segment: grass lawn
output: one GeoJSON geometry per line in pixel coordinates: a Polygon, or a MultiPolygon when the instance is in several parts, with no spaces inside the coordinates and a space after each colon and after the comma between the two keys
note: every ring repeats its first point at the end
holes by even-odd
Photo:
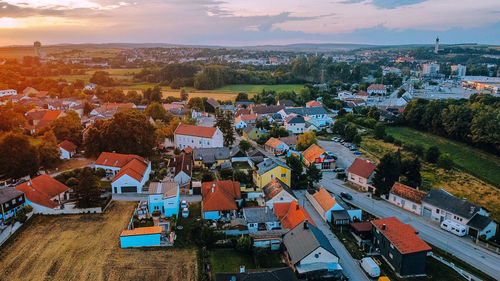
{"type": "Polygon", "coordinates": [[[252,169],[250,165],[249,166],[248,162],[234,162],[232,165],[233,169],[238,170],[250,170],[252,169]]]}
{"type": "Polygon", "coordinates": [[[184,218],[180,215],[177,221],[177,226],[182,226],[182,230],[176,230],[176,234],[177,238],[175,242],[175,247],[179,247],[183,248],[190,247],[196,247],[193,235],[196,235],[196,233],[193,233],[193,229],[195,228],[197,221],[201,220],[201,202],[193,202],[188,204],[189,214],[188,218],[184,218]]]}
{"type": "Polygon", "coordinates": [[[348,226],[344,226],[341,232],[341,228],[337,227],[331,227],[330,225],[330,227],[332,231],[343,245],[344,245],[350,254],[353,258],[359,260],[361,259],[365,256],[360,249],[357,244],[356,240],[351,233],[348,226]]]}
{"type": "Polygon", "coordinates": [[[420,144],[426,148],[436,144],[442,153],[449,153],[456,165],[463,169],[465,171],[481,179],[498,187],[500,187],[500,157],[485,152],[462,143],[428,133],[405,127],[387,127],[386,129],[387,133],[393,136],[397,139],[407,143],[420,144]]]}
{"type": "Polygon", "coordinates": [[[431,257],[427,257],[426,262],[426,272],[427,276],[425,277],[402,278],[398,278],[394,272],[385,261],[381,258],[377,258],[381,263],[381,276],[387,276],[392,281],[406,281],[404,280],[413,281],[423,281],[427,280],[446,281],[454,281],[467,280],[458,273],[452,269],[440,262],[431,257]]]}
{"type": "Polygon", "coordinates": [[[72,280],[131,280],[139,278],[147,280],[197,280],[197,272],[196,251],[192,249],[162,248],[158,247],[151,248],[121,249],[119,237],[122,230],[127,226],[136,203],[132,202],[118,202],[114,201],[104,214],[59,215],[55,216],[35,216],[0,248],[0,280],[6,280],[72,280]]]}
{"type": "Polygon", "coordinates": [[[273,268],[286,266],[282,263],[281,263],[279,251],[269,252],[265,255],[259,259],[258,264],[256,262],[252,254],[247,254],[239,252],[233,249],[215,249],[210,251],[210,261],[212,272],[212,277],[215,278],[215,273],[226,272],[239,272],[240,266],[244,265],[245,269],[268,268],[273,268]]]}
{"type": "Polygon", "coordinates": [[[267,85],[261,85],[241,84],[237,84],[233,85],[227,85],[217,89],[214,91],[223,92],[250,92],[255,93],[262,92],[262,90],[273,90],[278,92],[283,91],[288,91],[299,90],[305,86],[302,84],[289,84],[267,85]]]}

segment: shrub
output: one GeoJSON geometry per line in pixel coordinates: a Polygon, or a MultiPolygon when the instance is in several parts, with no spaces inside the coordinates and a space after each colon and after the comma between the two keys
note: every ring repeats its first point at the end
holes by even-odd
{"type": "Polygon", "coordinates": [[[241,252],[247,253],[251,251],[253,247],[253,242],[251,237],[249,236],[241,236],[237,241],[236,249],[241,252]]]}
{"type": "Polygon", "coordinates": [[[221,169],[220,174],[222,179],[227,180],[232,178],[233,174],[232,170],[230,169],[221,169]]]}
{"type": "Polygon", "coordinates": [[[201,181],[204,182],[209,182],[214,180],[214,176],[213,173],[207,171],[203,173],[201,181]]]}
{"type": "Polygon", "coordinates": [[[383,139],[384,142],[389,143],[393,143],[395,140],[393,136],[391,135],[385,135],[383,139]]]}
{"type": "Polygon", "coordinates": [[[442,154],[437,146],[432,146],[428,148],[425,154],[425,160],[430,163],[435,163],[437,162],[439,157],[442,154]]]}
{"type": "Polygon", "coordinates": [[[106,176],[106,171],[102,168],[97,168],[95,171],[95,175],[99,177],[100,178],[102,178],[106,176]]]}
{"type": "Polygon", "coordinates": [[[448,170],[452,168],[454,164],[450,154],[444,153],[446,154],[441,154],[438,159],[437,162],[438,167],[448,170]]]}

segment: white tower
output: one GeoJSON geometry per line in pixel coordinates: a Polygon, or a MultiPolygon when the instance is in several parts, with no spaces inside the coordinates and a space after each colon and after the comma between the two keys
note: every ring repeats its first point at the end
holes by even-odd
{"type": "Polygon", "coordinates": [[[435,43],[434,53],[437,54],[438,54],[439,48],[439,39],[437,36],[435,43]]]}
{"type": "Polygon", "coordinates": [[[39,41],[35,41],[37,42],[34,42],[34,52],[36,57],[41,57],[41,43],[39,41]]]}

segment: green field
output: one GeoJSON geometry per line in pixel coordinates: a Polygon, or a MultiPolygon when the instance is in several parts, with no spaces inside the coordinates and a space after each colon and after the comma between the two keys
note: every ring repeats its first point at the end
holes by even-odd
{"type": "Polygon", "coordinates": [[[433,145],[437,145],[442,153],[449,153],[457,166],[480,179],[492,184],[497,187],[500,187],[500,157],[485,152],[462,143],[428,133],[405,127],[387,127],[386,132],[402,142],[414,144],[420,144],[427,148],[433,145]]]}
{"type": "Polygon", "coordinates": [[[260,92],[263,90],[273,90],[278,92],[283,91],[288,91],[299,90],[305,86],[302,84],[289,84],[267,85],[260,85],[240,84],[235,85],[227,85],[214,90],[220,92],[251,92],[255,93],[260,92]]]}
{"type": "Polygon", "coordinates": [[[256,264],[255,258],[250,254],[242,253],[234,249],[214,249],[210,251],[210,262],[212,269],[212,277],[215,277],[215,273],[230,272],[239,272],[240,266],[244,265],[246,269],[267,268],[277,268],[287,266],[280,261],[280,255],[279,251],[269,252],[265,256],[261,257],[259,261],[260,265],[256,264]]]}

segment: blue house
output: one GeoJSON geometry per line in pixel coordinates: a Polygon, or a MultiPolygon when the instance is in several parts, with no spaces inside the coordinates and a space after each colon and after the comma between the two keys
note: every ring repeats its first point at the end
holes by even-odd
{"type": "Polygon", "coordinates": [[[165,217],[171,217],[174,215],[178,216],[180,200],[179,189],[179,184],[174,181],[164,181],[160,182],[154,182],[150,184],[148,192],[148,209],[151,214],[155,212],[160,214],[165,217]]]}
{"type": "Polygon", "coordinates": [[[123,230],[120,237],[121,248],[138,247],[156,246],[160,246],[161,240],[162,226],[153,226],[151,227],[146,227],[136,228],[132,230],[123,230]]]}

